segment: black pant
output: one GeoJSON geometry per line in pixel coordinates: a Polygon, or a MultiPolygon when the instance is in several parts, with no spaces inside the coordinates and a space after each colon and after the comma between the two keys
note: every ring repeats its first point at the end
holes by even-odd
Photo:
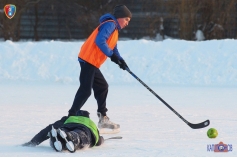
{"type": "Polygon", "coordinates": [[[68,117],[66,116],[65,116],[60,119],[62,120],[59,120],[52,124],[50,124],[46,127],[43,129],[32,138],[31,142],[37,145],[38,145],[44,141],[48,139],[49,139],[48,132],[50,132],[52,128],[52,126],[56,129],[57,129],[62,126],[64,125],[64,123],[68,117]]]}
{"type": "Polygon", "coordinates": [[[95,140],[93,139],[92,141],[92,134],[90,130],[86,127],[85,126],[80,124],[73,123],[71,124],[67,124],[62,126],[61,129],[62,130],[66,132],[71,132],[71,133],[73,136],[74,140],[81,140],[79,141],[74,141],[72,140],[74,144],[77,149],[81,149],[85,147],[91,147],[95,144],[95,140]]]}
{"type": "Polygon", "coordinates": [[[86,62],[80,62],[81,70],[79,79],[80,81],[80,86],[75,96],[73,104],[70,110],[69,111],[69,116],[75,116],[76,114],[81,108],[87,100],[91,94],[91,90],[92,88],[94,92],[94,96],[97,101],[98,107],[97,111],[101,113],[102,115],[106,116],[106,112],[108,111],[106,107],[106,100],[108,92],[108,85],[105,79],[100,70],[96,67],[86,62]]]}

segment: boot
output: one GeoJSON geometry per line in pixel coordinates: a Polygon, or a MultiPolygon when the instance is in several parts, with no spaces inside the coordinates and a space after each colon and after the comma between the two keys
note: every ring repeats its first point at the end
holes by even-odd
{"type": "Polygon", "coordinates": [[[79,148],[80,140],[78,133],[77,133],[73,131],[66,132],[61,129],[58,130],[58,131],[61,138],[64,139],[64,143],[66,144],[66,147],[68,151],[73,153],[74,152],[79,148]]]}
{"type": "Polygon", "coordinates": [[[98,127],[100,131],[101,134],[107,134],[118,133],[120,130],[120,125],[118,124],[114,124],[116,123],[111,122],[108,116],[104,116],[99,112],[97,112],[97,114],[99,118],[98,127]]]}
{"type": "Polygon", "coordinates": [[[62,138],[61,140],[58,136],[57,131],[52,125],[52,129],[49,133],[50,137],[50,146],[56,150],[58,152],[62,151],[63,150],[63,146],[65,146],[65,144],[62,144],[62,138]]]}

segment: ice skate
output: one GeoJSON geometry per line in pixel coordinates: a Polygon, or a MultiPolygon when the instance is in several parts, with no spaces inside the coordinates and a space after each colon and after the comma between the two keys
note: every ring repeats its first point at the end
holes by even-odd
{"type": "Polygon", "coordinates": [[[55,130],[53,126],[52,125],[52,130],[50,132],[50,146],[54,148],[55,150],[59,152],[60,151],[62,151],[62,144],[58,139],[56,128],[55,130]]]}
{"type": "Polygon", "coordinates": [[[74,143],[73,144],[72,139],[69,134],[66,134],[66,132],[60,129],[58,129],[58,132],[61,138],[64,139],[66,146],[67,150],[71,152],[75,152],[76,151],[74,143]]]}
{"type": "Polygon", "coordinates": [[[118,124],[116,124],[110,121],[108,116],[101,116],[103,115],[99,112],[97,112],[98,118],[99,116],[98,128],[100,133],[103,134],[114,134],[120,132],[120,125],[118,124]]]}

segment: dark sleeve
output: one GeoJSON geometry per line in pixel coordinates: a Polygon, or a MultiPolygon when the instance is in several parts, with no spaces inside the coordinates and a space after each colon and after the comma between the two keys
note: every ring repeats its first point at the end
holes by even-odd
{"type": "Polygon", "coordinates": [[[53,124],[50,124],[39,132],[39,133],[34,136],[31,141],[32,142],[38,145],[44,141],[48,139],[49,139],[48,132],[50,132],[52,128],[52,126],[53,125],[54,128],[56,129],[62,126],[68,117],[66,116],[63,117],[59,120],[53,123],[53,124]]]}
{"type": "Polygon", "coordinates": [[[103,144],[104,142],[104,138],[101,136],[99,136],[99,139],[96,145],[97,146],[99,146],[103,144]]]}

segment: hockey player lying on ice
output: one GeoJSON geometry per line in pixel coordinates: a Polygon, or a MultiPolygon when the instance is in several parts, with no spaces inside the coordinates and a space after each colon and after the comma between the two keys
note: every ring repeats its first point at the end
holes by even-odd
{"type": "Polygon", "coordinates": [[[89,112],[81,110],[77,112],[77,116],[65,116],[63,117],[59,120],[54,123],[49,125],[37,134],[28,142],[22,145],[23,146],[34,147],[38,145],[44,141],[50,138],[50,146],[56,150],[57,151],[67,150],[71,152],[75,152],[77,150],[89,147],[98,146],[102,145],[104,141],[104,140],[102,136],[100,136],[99,132],[95,124],[89,117],[89,112]]]}

